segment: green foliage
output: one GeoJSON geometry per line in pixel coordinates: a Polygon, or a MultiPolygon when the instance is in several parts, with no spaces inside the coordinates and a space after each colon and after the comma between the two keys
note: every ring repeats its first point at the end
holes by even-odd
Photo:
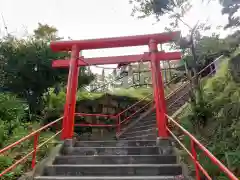
{"type": "Polygon", "coordinates": [[[15,128],[19,126],[21,121],[23,121],[26,116],[25,109],[26,111],[27,105],[19,99],[17,99],[14,95],[6,93],[0,93],[0,147],[2,147],[7,144],[4,144],[4,141],[8,139],[10,135],[12,135],[13,132],[15,128]]]}
{"type": "Polygon", "coordinates": [[[38,27],[35,31],[34,29],[34,35],[36,39],[39,39],[47,41],[56,40],[62,39],[58,37],[57,34],[58,30],[55,27],[47,25],[48,24],[44,24],[38,23],[38,27]]]}
{"type": "MultiPolygon", "coordinates": [[[[151,92],[152,94],[152,89],[150,88],[136,88],[138,89],[132,88],[127,89],[121,88],[116,88],[118,89],[114,89],[110,94],[121,96],[132,97],[132,98],[141,99],[150,94],[151,92]]],[[[151,96],[148,98],[151,99],[151,96]]]]}
{"type": "MultiPolygon", "coordinates": [[[[160,16],[170,13],[170,19],[174,18],[182,17],[185,13],[187,11],[191,8],[191,3],[187,0],[178,0],[174,1],[168,0],[129,0],[130,4],[133,4],[132,16],[137,14],[138,18],[145,18],[154,15],[156,16],[157,20],[160,20],[160,16]],[[175,11],[176,9],[180,10],[177,14],[175,11]]],[[[174,21],[172,22],[171,22],[173,26],[176,26],[178,22],[174,21]]]]}
{"type": "MultiPolygon", "coordinates": [[[[45,107],[45,111],[48,112],[54,112],[55,116],[56,115],[62,114],[59,112],[63,112],[63,108],[65,103],[66,93],[63,91],[61,91],[57,94],[54,93],[52,88],[51,90],[50,88],[49,92],[44,95],[44,98],[46,102],[45,107]]],[[[148,95],[152,92],[152,89],[150,88],[142,88],[134,89],[136,88],[125,89],[121,88],[121,89],[114,89],[114,91],[108,93],[110,94],[113,95],[121,96],[125,96],[131,98],[141,99],[148,95]]],[[[77,92],[77,101],[86,100],[93,100],[98,99],[105,95],[104,93],[94,92],[92,92],[82,91],[81,90],[77,92]]],[[[151,97],[148,98],[151,99],[151,97]]]]}
{"type": "Polygon", "coordinates": [[[240,65],[239,60],[240,62],[240,52],[239,54],[231,58],[229,64],[229,68],[232,75],[234,81],[238,83],[240,82],[240,68],[239,70],[240,65]]]}
{"type": "Polygon", "coordinates": [[[3,87],[8,89],[8,91],[15,93],[20,97],[26,99],[29,104],[31,111],[36,112],[36,109],[34,109],[37,105],[41,105],[41,97],[43,93],[47,91],[47,88],[53,86],[57,83],[61,82],[64,77],[62,76],[65,75],[66,76],[67,72],[61,74],[62,71],[57,70],[51,68],[51,59],[60,58],[66,56],[63,54],[59,55],[59,54],[52,53],[50,49],[47,44],[41,41],[31,40],[27,40],[7,39],[0,42],[0,48],[1,60],[5,62],[1,70],[1,73],[4,73],[3,87]]]}
{"type": "MultiPolygon", "coordinates": [[[[26,103],[20,99],[18,99],[15,95],[8,93],[0,93],[0,149],[15,142],[23,137],[27,135],[34,130],[38,129],[41,125],[38,121],[30,122],[25,121],[27,117],[26,114],[26,110],[28,107],[26,103]]],[[[28,140],[23,142],[19,145],[0,156],[0,171],[2,171],[10,166],[22,157],[33,150],[33,139],[28,140]]],[[[2,180],[14,180],[18,178],[22,174],[30,169],[31,161],[31,157],[26,161],[19,165],[12,171],[8,173],[4,176],[0,178],[2,180]]],[[[52,139],[49,143],[51,143],[43,147],[38,151],[37,158],[42,159],[49,151],[53,147],[56,140],[52,139]]],[[[39,138],[39,144],[45,141],[54,134],[52,132],[46,131],[42,132],[39,138]]]]}
{"type": "Polygon", "coordinates": [[[92,100],[97,99],[104,95],[104,93],[96,92],[79,91],[78,90],[77,97],[77,101],[84,100],[92,100]]]}
{"type": "Polygon", "coordinates": [[[211,111],[210,106],[206,101],[202,100],[196,104],[191,106],[191,112],[188,117],[191,122],[193,126],[195,131],[196,131],[200,128],[204,128],[207,124],[209,119],[213,116],[212,109],[211,111]]]}
{"type": "MultiPolygon", "coordinates": [[[[170,16],[175,18],[182,17],[185,13],[187,11],[192,7],[192,2],[189,0],[178,0],[174,1],[166,0],[130,0],[130,3],[134,5],[133,8],[133,15],[137,13],[140,13],[139,18],[144,18],[153,15],[155,15],[159,21],[159,16],[161,16],[165,14],[171,14],[170,16]],[[176,12],[172,14],[171,13],[175,11],[177,11],[176,12]]],[[[239,9],[240,5],[239,1],[229,0],[219,0],[219,2],[222,6],[222,15],[227,14],[228,16],[228,24],[224,27],[227,28],[238,27],[240,24],[240,18],[238,14],[239,9]]],[[[208,0],[204,0],[201,2],[205,2],[204,1],[208,3],[211,1],[208,0]]],[[[178,23],[176,22],[171,22],[176,25],[178,23]]]]}
{"type": "MultiPolygon", "coordinates": [[[[50,113],[48,112],[55,112],[54,117],[59,117],[62,113],[63,108],[65,101],[65,93],[62,89],[66,85],[68,73],[68,69],[53,69],[51,66],[53,60],[65,58],[69,56],[67,53],[53,53],[48,45],[48,41],[60,39],[57,35],[57,29],[48,25],[39,24],[39,28],[34,31],[34,35],[24,39],[17,39],[11,36],[6,37],[0,40],[0,125],[0,148],[2,148],[13,143],[37,129],[44,124],[50,113]],[[37,118],[36,114],[40,116],[37,118]],[[33,114],[35,116],[29,116],[33,114]]],[[[28,153],[33,150],[33,139],[26,140],[19,145],[0,156],[0,170],[1,172],[28,153]]],[[[31,157],[3,177],[0,178],[2,180],[14,180],[24,173],[30,170],[31,162],[31,157]]],[[[37,154],[37,161],[46,156],[49,150],[54,146],[57,141],[53,139],[39,150],[37,154]]],[[[84,68],[80,68],[79,87],[89,84],[93,77],[91,73],[87,75],[84,68]]],[[[41,133],[39,139],[39,144],[41,144],[54,134],[53,129],[51,131],[47,130],[41,133]]]]}
{"type": "MultiPolygon", "coordinates": [[[[202,83],[203,89],[203,97],[206,104],[200,108],[194,113],[194,111],[188,111],[182,115],[181,121],[185,127],[197,137],[202,143],[206,145],[209,150],[231,170],[238,176],[240,171],[239,167],[240,161],[239,153],[240,149],[239,143],[240,141],[240,92],[239,84],[233,81],[233,79],[229,70],[229,61],[224,61],[221,66],[221,69],[213,77],[208,79],[202,83]],[[207,121],[204,128],[201,128],[196,131],[195,125],[200,122],[198,122],[199,115],[197,113],[204,114],[207,121]],[[193,125],[193,117],[196,117],[193,125]],[[203,107],[207,107],[207,114],[206,112],[206,108],[203,107]]],[[[210,162],[203,154],[199,154],[199,159],[204,168],[206,168],[212,177],[216,177],[218,179],[226,179],[226,176],[220,173],[219,169],[210,162]]]]}
{"type": "Polygon", "coordinates": [[[169,0],[133,0],[129,0],[130,4],[133,4],[134,6],[132,14],[133,15],[137,12],[139,12],[141,14],[137,17],[142,18],[144,18],[151,15],[155,14],[157,17],[162,15],[166,13],[167,12],[172,11],[175,6],[174,2],[169,0]]]}
{"type": "Polygon", "coordinates": [[[4,121],[10,121],[22,120],[25,116],[25,110],[27,107],[27,106],[24,101],[23,101],[19,99],[15,97],[17,96],[7,93],[0,93],[0,119],[2,119],[4,121]]]}
{"type": "Polygon", "coordinates": [[[50,88],[48,92],[49,93],[44,94],[44,99],[46,103],[45,106],[45,108],[47,108],[51,110],[57,110],[62,109],[65,103],[66,97],[66,93],[63,91],[58,92],[57,95],[55,92],[54,94],[54,89],[52,88],[50,88]]]}
{"type": "MultiPolygon", "coordinates": [[[[68,69],[55,69],[51,67],[52,61],[55,59],[63,59],[69,55],[66,53],[56,53],[52,52],[47,43],[49,41],[57,38],[57,29],[53,27],[46,25],[39,24],[39,28],[34,31],[35,33],[34,37],[31,37],[25,40],[23,39],[17,39],[13,37],[7,37],[0,41],[0,73],[2,78],[0,82],[1,88],[5,89],[16,94],[21,97],[27,100],[31,112],[36,113],[40,111],[43,107],[42,95],[48,91],[48,88],[66,84],[67,80],[68,73],[68,69]]],[[[90,83],[93,78],[92,74],[88,75],[85,74],[85,69],[81,67],[81,77],[79,77],[79,87],[90,83]]]]}

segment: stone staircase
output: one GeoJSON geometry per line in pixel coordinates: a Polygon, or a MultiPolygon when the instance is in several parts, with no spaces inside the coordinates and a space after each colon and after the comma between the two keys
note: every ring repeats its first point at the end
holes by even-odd
{"type": "MultiPolygon", "coordinates": [[[[88,141],[66,140],[62,146],[60,152],[54,157],[53,161],[45,166],[40,176],[35,177],[35,180],[116,180],[114,179],[123,180],[186,180],[190,179],[184,176],[182,165],[179,162],[174,148],[173,143],[170,139],[156,139],[156,119],[153,107],[136,119],[127,127],[123,131],[118,137],[117,140],[99,141],[88,141]]],[[[176,98],[172,97],[167,101],[168,105],[176,98]]],[[[174,110],[168,108],[168,111],[172,113],[177,107],[173,107],[174,110]]],[[[186,103],[183,101],[176,106],[180,106],[186,103]]],[[[182,89],[178,93],[183,94],[182,89]]],[[[184,99],[187,100],[188,96],[184,99]]]]}
{"type": "MultiPolygon", "coordinates": [[[[149,110],[141,114],[141,116],[131,121],[131,123],[125,128],[122,131],[118,136],[118,138],[128,140],[132,140],[137,139],[139,140],[156,139],[157,132],[156,129],[156,115],[154,112],[153,114],[154,108],[150,108],[149,110]]],[[[166,99],[167,109],[167,113],[168,115],[172,115],[189,100],[189,84],[186,84],[186,85],[179,89],[174,93],[168,97],[166,99]]]]}
{"type": "Polygon", "coordinates": [[[129,180],[133,179],[138,180],[147,180],[151,179],[158,180],[172,180],[183,179],[181,175],[183,174],[181,165],[177,162],[177,156],[174,151],[170,141],[164,141],[164,148],[168,147],[169,151],[163,155],[162,150],[163,144],[161,146],[154,140],[119,140],[117,141],[87,141],[65,142],[59,154],[55,158],[52,164],[46,165],[42,175],[34,178],[38,180],[92,180],[96,179],[103,180],[115,180],[113,179],[129,180]]]}

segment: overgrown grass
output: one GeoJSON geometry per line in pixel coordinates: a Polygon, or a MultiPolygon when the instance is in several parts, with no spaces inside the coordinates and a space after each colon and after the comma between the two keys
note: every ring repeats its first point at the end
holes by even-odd
{"type": "MultiPolygon", "coordinates": [[[[132,88],[127,89],[123,88],[116,88],[118,89],[114,89],[111,93],[110,91],[110,94],[120,96],[124,96],[132,98],[141,99],[152,93],[152,88],[136,88],[138,89],[132,88]]],[[[150,100],[152,96],[149,96],[149,98],[150,100]]]]}
{"type": "MultiPolygon", "coordinates": [[[[0,147],[2,148],[15,142],[23,137],[27,135],[34,130],[38,129],[41,125],[41,121],[34,120],[30,122],[27,121],[28,117],[27,110],[27,105],[21,100],[17,98],[14,95],[6,93],[0,93],[0,147]]],[[[0,170],[1,172],[13,164],[27,154],[33,150],[33,138],[25,141],[13,148],[3,154],[0,155],[0,170]]],[[[2,180],[14,180],[18,178],[22,173],[27,171],[30,169],[31,161],[31,155],[30,158],[23,162],[10,172],[0,178],[2,180]]],[[[41,159],[46,156],[46,155],[53,146],[52,143],[56,141],[52,139],[49,144],[41,148],[37,154],[37,159],[41,159]]],[[[55,133],[49,131],[45,131],[40,134],[39,140],[39,144],[43,142],[55,133]]]]}
{"type": "MultiPolygon", "coordinates": [[[[239,177],[240,175],[240,166],[239,168],[240,160],[240,93],[240,85],[233,81],[231,74],[229,70],[229,59],[226,59],[222,64],[220,69],[213,77],[206,79],[202,82],[203,94],[203,98],[212,114],[211,117],[207,117],[207,123],[203,128],[199,128],[197,132],[195,128],[197,119],[193,122],[189,117],[193,112],[190,107],[185,109],[181,115],[180,120],[183,126],[192,133],[220,160],[232,171],[239,177]]],[[[219,172],[221,171],[212,163],[201,153],[199,153],[199,160],[201,163],[207,170],[211,176],[217,179],[228,179],[224,174],[219,172]]],[[[193,117],[197,117],[196,113],[193,117]]]]}

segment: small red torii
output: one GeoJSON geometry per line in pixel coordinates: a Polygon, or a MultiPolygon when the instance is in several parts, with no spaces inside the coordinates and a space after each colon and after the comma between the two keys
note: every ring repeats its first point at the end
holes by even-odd
{"type": "Polygon", "coordinates": [[[76,96],[78,84],[79,68],[81,66],[109,64],[113,64],[130,63],[141,61],[151,61],[152,81],[154,92],[154,97],[156,108],[156,112],[158,132],[158,136],[164,138],[168,138],[167,127],[167,120],[165,116],[166,110],[165,100],[164,95],[164,89],[160,67],[160,61],[173,60],[177,60],[181,59],[181,52],[170,52],[158,51],[157,44],[180,40],[180,32],[172,32],[155,34],[144,35],[130,36],[111,38],[106,38],[86,40],[58,41],[51,42],[50,46],[52,50],[56,52],[61,51],[71,51],[71,56],[70,60],[57,60],[53,61],[52,66],[55,67],[69,67],[69,71],[67,88],[66,101],[64,111],[62,139],[70,139],[73,137],[74,129],[74,123],[76,100],[76,96]],[[92,49],[111,48],[133,46],[141,46],[144,45],[149,45],[149,51],[142,54],[135,55],[121,56],[106,57],[90,58],[79,57],[80,51],[92,49]]]}

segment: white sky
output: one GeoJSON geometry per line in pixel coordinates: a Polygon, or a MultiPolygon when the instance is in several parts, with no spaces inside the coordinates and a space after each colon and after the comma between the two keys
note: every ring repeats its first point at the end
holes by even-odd
{"type": "MultiPolygon", "coordinates": [[[[38,26],[38,22],[55,26],[59,31],[59,35],[67,39],[69,36],[73,39],[83,39],[107,37],[121,36],[141,34],[158,33],[163,31],[165,26],[167,23],[167,19],[162,20],[161,22],[155,23],[155,19],[153,17],[139,20],[130,16],[132,7],[128,2],[128,0],[0,0],[0,12],[3,14],[9,33],[19,36],[24,36],[26,32],[31,33],[38,26]]],[[[201,4],[201,0],[194,0],[194,6],[187,17],[183,20],[191,26],[195,24],[197,20],[205,21],[209,16],[209,23],[215,26],[227,22],[227,18],[221,15],[220,5],[215,1],[211,2],[208,6],[201,4]]],[[[147,51],[147,47],[140,47],[136,48],[121,48],[104,50],[84,51],[83,56],[90,57],[142,53],[143,51],[147,51]]],[[[0,18],[0,35],[4,35],[5,32],[4,27],[3,20],[0,18]]],[[[180,29],[184,35],[188,30],[185,25],[181,25],[180,29]]],[[[225,36],[228,32],[221,31],[221,35],[225,36]]]]}

